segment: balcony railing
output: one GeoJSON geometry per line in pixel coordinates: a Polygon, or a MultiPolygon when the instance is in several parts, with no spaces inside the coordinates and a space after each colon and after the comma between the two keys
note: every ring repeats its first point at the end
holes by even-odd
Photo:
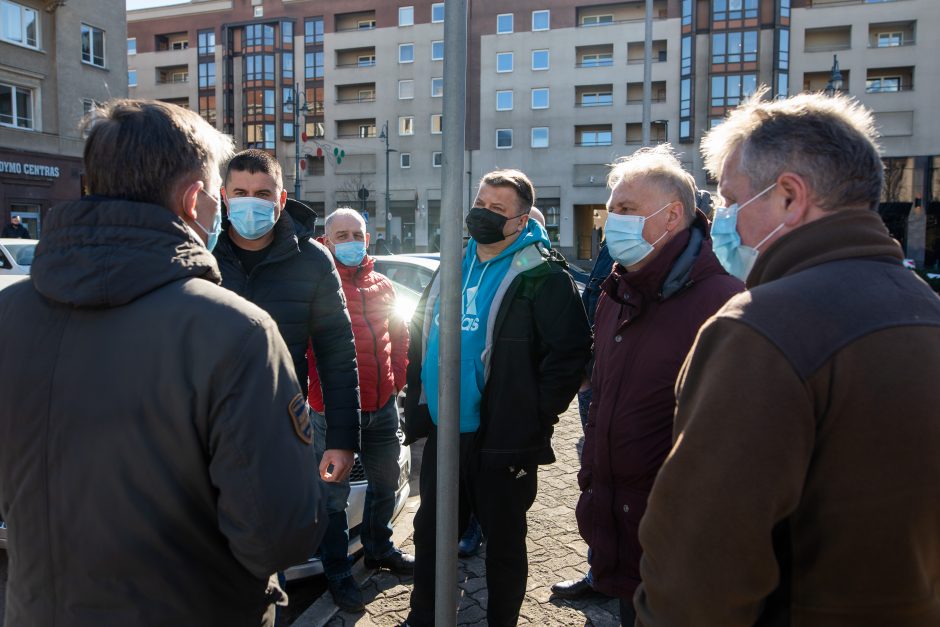
{"type": "Polygon", "coordinates": [[[905,83],[898,85],[866,86],[865,93],[871,94],[882,93],[896,93],[914,91],[913,83],[905,83]]]}
{"type": "Polygon", "coordinates": [[[870,41],[868,47],[870,49],[887,49],[905,46],[911,46],[916,45],[916,38],[904,38],[898,43],[884,44],[880,44],[876,41],[870,41]]]}
{"type": "MultiPolygon", "coordinates": [[[[625,103],[629,105],[638,104],[642,104],[643,100],[642,96],[638,98],[632,98],[628,97],[625,103]]],[[[652,103],[662,103],[667,101],[665,95],[660,97],[652,97],[651,100],[652,103]]]]}
{"type": "Polygon", "coordinates": [[[359,26],[359,25],[341,28],[337,28],[335,32],[337,33],[375,30],[377,25],[373,24],[366,26],[359,26]]]}
{"type": "Polygon", "coordinates": [[[335,67],[338,69],[349,68],[361,68],[374,67],[376,64],[376,60],[369,61],[348,63],[337,64],[335,67]]]}
{"type": "Polygon", "coordinates": [[[336,100],[336,104],[344,104],[367,103],[373,103],[376,101],[376,97],[374,96],[365,97],[340,98],[336,100]]]}
{"type": "Polygon", "coordinates": [[[613,141],[601,140],[596,141],[583,141],[585,142],[577,141],[575,142],[575,146],[580,147],[598,147],[611,146],[613,141]]]}
{"type": "Polygon", "coordinates": [[[343,139],[360,139],[375,138],[377,134],[375,129],[374,129],[366,133],[356,132],[358,133],[339,133],[336,138],[343,139]]]}
{"type": "Polygon", "coordinates": [[[175,78],[171,77],[172,78],[162,78],[157,80],[155,84],[181,84],[188,83],[189,81],[188,77],[179,78],[175,78]]]}
{"type": "Polygon", "coordinates": [[[613,58],[608,60],[584,62],[580,62],[576,63],[575,68],[597,67],[609,67],[613,66],[613,58]]]}
{"type": "Polygon", "coordinates": [[[838,6],[860,4],[875,4],[901,1],[899,0],[811,0],[808,8],[825,8],[834,6],[838,6]]]}
{"type": "Polygon", "coordinates": [[[851,45],[849,41],[844,43],[836,43],[826,44],[808,45],[804,46],[804,52],[808,53],[817,52],[828,52],[846,50],[851,49],[851,45]]]}

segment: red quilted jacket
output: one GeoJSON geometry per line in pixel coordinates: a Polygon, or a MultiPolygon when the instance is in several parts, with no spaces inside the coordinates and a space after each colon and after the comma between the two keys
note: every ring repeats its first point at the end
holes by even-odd
{"type": "MultiPolygon", "coordinates": [[[[376,411],[385,405],[391,396],[404,387],[406,380],[407,357],[409,338],[407,326],[395,313],[396,298],[393,286],[387,277],[373,270],[374,263],[371,257],[367,256],[359,267],[347,267],[336,260],[336,267],[341,279],[355,338],[359,379],[361,406],[362,411],[376,411]]],[[[312,348],[308,346],[309,389],[308,397],[309,405],[319,413],[324,413],[323,396],[312,348]]]]}

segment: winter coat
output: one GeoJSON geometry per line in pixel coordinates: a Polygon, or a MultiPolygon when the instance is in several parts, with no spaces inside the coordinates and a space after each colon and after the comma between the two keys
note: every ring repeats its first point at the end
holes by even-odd
{"type": "Polygon", "coordinates": [[[679,379],[673,448],[657,479],[640,530],[643,582],[635,598],[639,624],[649,627],[727,627],[797,625],[804,627],[934,627],[940,624],[940,338],[940,298],[902,263],[902,252],[875,211],[846,208],[787,233],[761,252],[748,278],[749,291],[735,297],[703,327],[679,379]]]}
{"type": "Polygon", "coordinates": [[[580,533],[593,550],[592,567],[595,588],[611,596],[630,599],[639,581],[640,547],[636,533],[655,477],[671,446],[672,422],[675,403],[674,386],[679,370],[701,325],[733,295],[743,289],[743,283],[727,274],[712,252],[706,219],[700,212],[692,225],[669,241],[654,259],[636,272],[628,272],[618,263],[603,284],[595,320],[595,363],[592,375],[593,393],[578,479],[582,493],[576,510],[580,533]]]}
{"type": "Polygon", "coordinates": [[[262,310],[220,286],[216,262],[196,235],[171,212],[157,205],[92,197],[52,208],[45,222],[30,279],[0,291],[0,324],[12,330],[0,355],[0,396],[17,401],[0,404],[0,515],[8,524],[9,578],[6,585],[6,625],[99,627],[136,625],[257,626],[269,603],[266,593],[269,574],[307,559],[325,530],[325,503],[320,499],[311,445],[300,438],[307,418],[289,354],[271,318],[262,310]]]}
{"type": "Polygon", "coordinates": [[[296,374],[306,396],[308,367],[306,353],[310,342],[319,358],[317,369],[329,410],[326,414],[327,424],[326,449],[359,450],[359,395],[355,343],[339,277],[336,272],[330,252],[322,245],[308,238],[298,238],[292,221],[285,211],[274,226],[274,241],[268,256],[247,274],[236,254],[227,232],[223,231],[214,252],[222,275],[222,285],[261,307],[274,318],[293,359],[296,374]]]}
{"type": "Polygon", "coordinates": [[[0,237],[7,238],[17,238],[28,239],[31,237],[27,228],[23,224],[15,225],[11,223],[6,225],[3,229],[2,233],[0,233],[0,237]]]}
{"type": "MultiPolygon", "coordinates": [[[[355,338],[361,405],[362,411],[376,411],[384,406],[392,395],[405,387],[408,344],[408,330],[406,324],[395,311],[396,295],[390,279],[374,270],[374,260],[368,255],[358,267],[349,267],[337,262],[336,268],[340,276],[355,338]]],[[[309,392],[308,397],[311,407],[320,413],[324,412],[323,396],[317,371],[316,358],[311,351],[308,355],[309,371],[309,392]]]]}

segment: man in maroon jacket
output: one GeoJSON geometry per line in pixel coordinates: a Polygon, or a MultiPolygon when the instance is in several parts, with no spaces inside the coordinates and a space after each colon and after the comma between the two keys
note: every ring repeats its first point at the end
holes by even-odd
{"type": "MultiPolygon", "coordinates": [[[[361,398],[361,448],[360,457],[369,483],[366,493],[361,531],[366,567],[385,568],[403,574],[412,574],[414,566],[413,556],[400,552],[391,541],[392,529],[390,522],[394,509],[399,472],[398,461],[399,454],[397,393],[405,384],[409,338],[406,323],[395,314],[396,294],[388,278],[373,270],[374,262],[366,253],[369,240],[365,222],[359,213],[349,208],[338,208],[326,218],[323,242],[333,254],[342,283],[355,339],[361,398]]],[[[345,611],[355,612],[363,609],[362,596],[352,577],[347,557],[348,525],[345,513],[350,487],[347,479],[341,483],[322,484],[326,491],[329,523],[321,548],[321,557],[334,602],[345,611]]],[[[320,454],[326,429],[323,398],[314,355],[310,354],[308,399],[314,415],[315,446],[320,454]]]]}
{"type": "Polygon", "coordinates": [[[578,479],[582,493],[576,510],[580,533],[593,550],[592,566],[595,590],[620,599],[622,624],[632,626],[635,618],[631,599],[640,581],[638,527],[657,473],[671,447],[675,379],[701,325],[733,295],[743,289],[743,283],[727,274],[713,253],[706,218],[695,206],[696,188],[693,178],[683,170],[670,145],[660,145],[618,160],[607,178],[611,190],[605,234],[609,250],[616,263],[610,276],[604,281],[595,319],[595,364],[592,376],[593,393],[578,479]]]}

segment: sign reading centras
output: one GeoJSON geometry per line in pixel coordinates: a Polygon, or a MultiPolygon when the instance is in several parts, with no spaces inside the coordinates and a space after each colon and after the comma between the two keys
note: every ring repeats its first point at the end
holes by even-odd
{"type": "Polygon", "coordinates": [[[22,174],[32,176],[55,178],[60,177],[60,169],[56,166],[51,166],[22,162],[6,161],[0,160],[0,173],[22,174]]]}

